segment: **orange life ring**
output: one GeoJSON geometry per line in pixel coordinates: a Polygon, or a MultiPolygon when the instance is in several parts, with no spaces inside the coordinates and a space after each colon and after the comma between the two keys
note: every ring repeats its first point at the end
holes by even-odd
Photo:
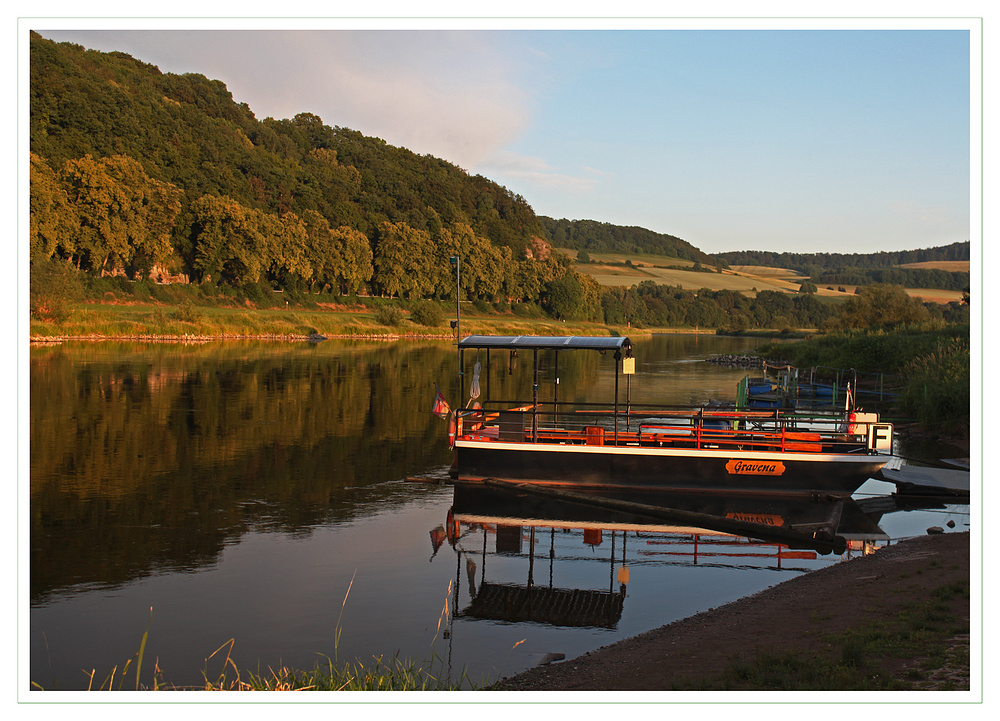
{"type": "Polygon", "coordinates": [[[453,449],[458,431],[458,424],[456,414],[452,413],[449,418],[448,429],[449,449],[453,449]]]}
{"type": "Polygon", "coordinates": [[[484,423],[484,415],[482,412],[482,405],[477,401],[471,405],[471,409],[478,412],[472,414],[469,418],[470,422],[469,427],[469,431],[476,431],[483,427],[484,423]]]}

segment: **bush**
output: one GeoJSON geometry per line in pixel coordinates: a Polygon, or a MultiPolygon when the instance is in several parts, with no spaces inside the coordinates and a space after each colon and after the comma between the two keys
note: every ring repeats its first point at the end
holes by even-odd
{"type": "Polygon", "coordinates": [[[70,304],[80,299],[84,293],[84,289],[80,274],[76,269],[62,261],[53,259],[36,261],[31,264],[29,288],[31,316],[40,320],[61,323],[70,316],[70,304]]]}
{"type": "Polygon", "coordinates": [[[515,316],[523,318],[540,318],[545,314],[537,304],[529,302],[525,302],[523,303],[516,303],[512,305],[512,310],[515,316]]]}
{"type": "Polygon", "coordinates": [[[418,324],[429,327],[436,327],[441,325],[444,319],[444,313],[439,304],[432,301],[425,301],[416,305],[411,312],[411,319],[418,324]]]}
{"type": "MultiPolygon", "coordinates": [[[[237,295],[242,296],[243,299],[248,300],[259,308],[263,308],[284,307],[287,301],[283,294],[275,293],[273,289],[268,285],[248,281],[239,287],[237,295]]],[[[224,285],[219,286],[220,291],[225,289],[224,285]]]]}
{"type": "Polygon", "coordinates": [[[964,428],[968,426],[970,409],[970,347],[968,338],[941,339],[932,352],[915,359],[904,368],[904,372],[909,380],[900,400],[904,410],[914,415],[927,427],[944,427],[950,429],[964,428]]]}
{"type": "Polygon", "coordinates": [[[316,308],[317,304],[310,293],[298,285],[290,284],[283,289],[284,300],[292,305],[296,305],[303,308],[316,308]]]}
{"type": "Polygon", "coordinates": [[[403,321],[403,313],[396,305],[381,305],[377,310],[375,314],[375,320],[379,325],[394,327],[401,325],[403,321]]]}
{"type": "Polygon", "coordinates": [[[173,318],[181,322],[196,323],[202,320],[203,316],[190,302],[185,302],[175,309],[173,313],[173,318]]]}

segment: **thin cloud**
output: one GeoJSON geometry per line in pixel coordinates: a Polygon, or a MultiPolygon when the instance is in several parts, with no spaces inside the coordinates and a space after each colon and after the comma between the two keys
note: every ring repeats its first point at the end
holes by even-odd
{"type": "Polygon", "coordinates": [[[554,167],[541,157],[520,155],[509,151],[503,151],[496,154],[483,164],[481,171],[488,176],[491,172],[499,173],[506,177],[519,181],[535,189],[566,192],[576,195],[583,195],[591,193],[596,189],[603,173],[592,168],[581,168],[582,173],[569,173],[554,167]]]}
{"type": "Polygon", "coordinates": [[[455,33],[432,31],[226,30],[163,31],[155,30],[89,31],[87,30],[41,32],[56,41],[70,40],[98,50],[121,50],[168,73],[195,72],[224,82],[236,101],[246,103],[257,117],[290,118],[301,112],[316,114],[327,124],[350,128],[422,154],[431,154],[464,167],[475,166],[520,135],[529,120],[529,100],[516,81],[517,69],[489,33],[455,33]]]}

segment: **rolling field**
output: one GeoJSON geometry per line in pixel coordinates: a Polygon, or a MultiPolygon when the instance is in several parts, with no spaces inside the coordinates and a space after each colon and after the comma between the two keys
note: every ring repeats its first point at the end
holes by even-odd
{"type": "MultiPolygon", "coordinates": [[[[793,270],[763,266],[733,266],[722,273],[679,270],[676,266],[694,267],[694,262],[671,257],[644,254],[608,253],[591,252],[591,263],[574,263],[573,268],[579,273],[589,275],[602,285],[610,287],[630,287],[648,280],[660,285],[679,286],[687,290],[706,288],[713,290],[733,290],[749,295],[762,290],[796,293],[803,278],[793,270]],[[632,265],[620,265],[630,260],[632,265]]],[[[908,294],[928,302],[945,303],[962,300],[962,292],[930,289],[907,289],[908,294]]],[[[833,299],[846,299],[855,294],[856,285],[839,286],[818,286],[817,296],[833,299]]],[[[969,271],[969,261],[943,261],[939,262],[910,264],[902,267],[933,268],[954,271],[969,271]]],[[[575,260],[577,250],[558,249],[575,260]]]]}
{"type": "Polygon", "coordinates": [[[900,268],[929,269],[934,269],[943,270],[951,272],[970,272],[971,265],[970,261],[931,261],[899,265],[900,268]]]}

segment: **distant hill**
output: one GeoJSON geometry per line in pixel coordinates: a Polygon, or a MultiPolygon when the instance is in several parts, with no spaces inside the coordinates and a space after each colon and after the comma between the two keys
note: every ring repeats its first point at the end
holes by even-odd
{"type": "Polygon", "coordinates": [[[885,251],[868,254],[814,253],[795,253],[746,250],[721,253],[712,255],[732,265],[750,265],[787,268],[795,270],[805,275],[815,275],[818,271],[843,268],[889,268],[908,264],[941,261],[969,261],[971,256],[971,248],[969,240],[939,247],[918,250],[898,251],[885,251]]]}
{"type": "Polygon", "coordinates": [[[881,283],[899,285],[909,288],[936,289],[951,291],[967,290],[971,284],[968,270],[950,270],[961,262],[968,263],[971,256],[971,244],[966,241],[939,247],[915,250],[861,254],[817,253],[778,253],[762,251],[741,251],[722,253],[715,256],[734,266],[755,266],[782,267],[794,270],[818,285],[854,286],[881,283]]]}
{"type": "Polygon", "coordinates": [[[557,220],[544,216],[538,216],[548,235],[549,241],[554,247],[601,252],[611,251],[634,254],[648,254],[674,257],[714,266],[728,267],[726,263],[700,250],[688,242],[677,237],[634,226],[621,226],[590,220],[557,220]]]}

